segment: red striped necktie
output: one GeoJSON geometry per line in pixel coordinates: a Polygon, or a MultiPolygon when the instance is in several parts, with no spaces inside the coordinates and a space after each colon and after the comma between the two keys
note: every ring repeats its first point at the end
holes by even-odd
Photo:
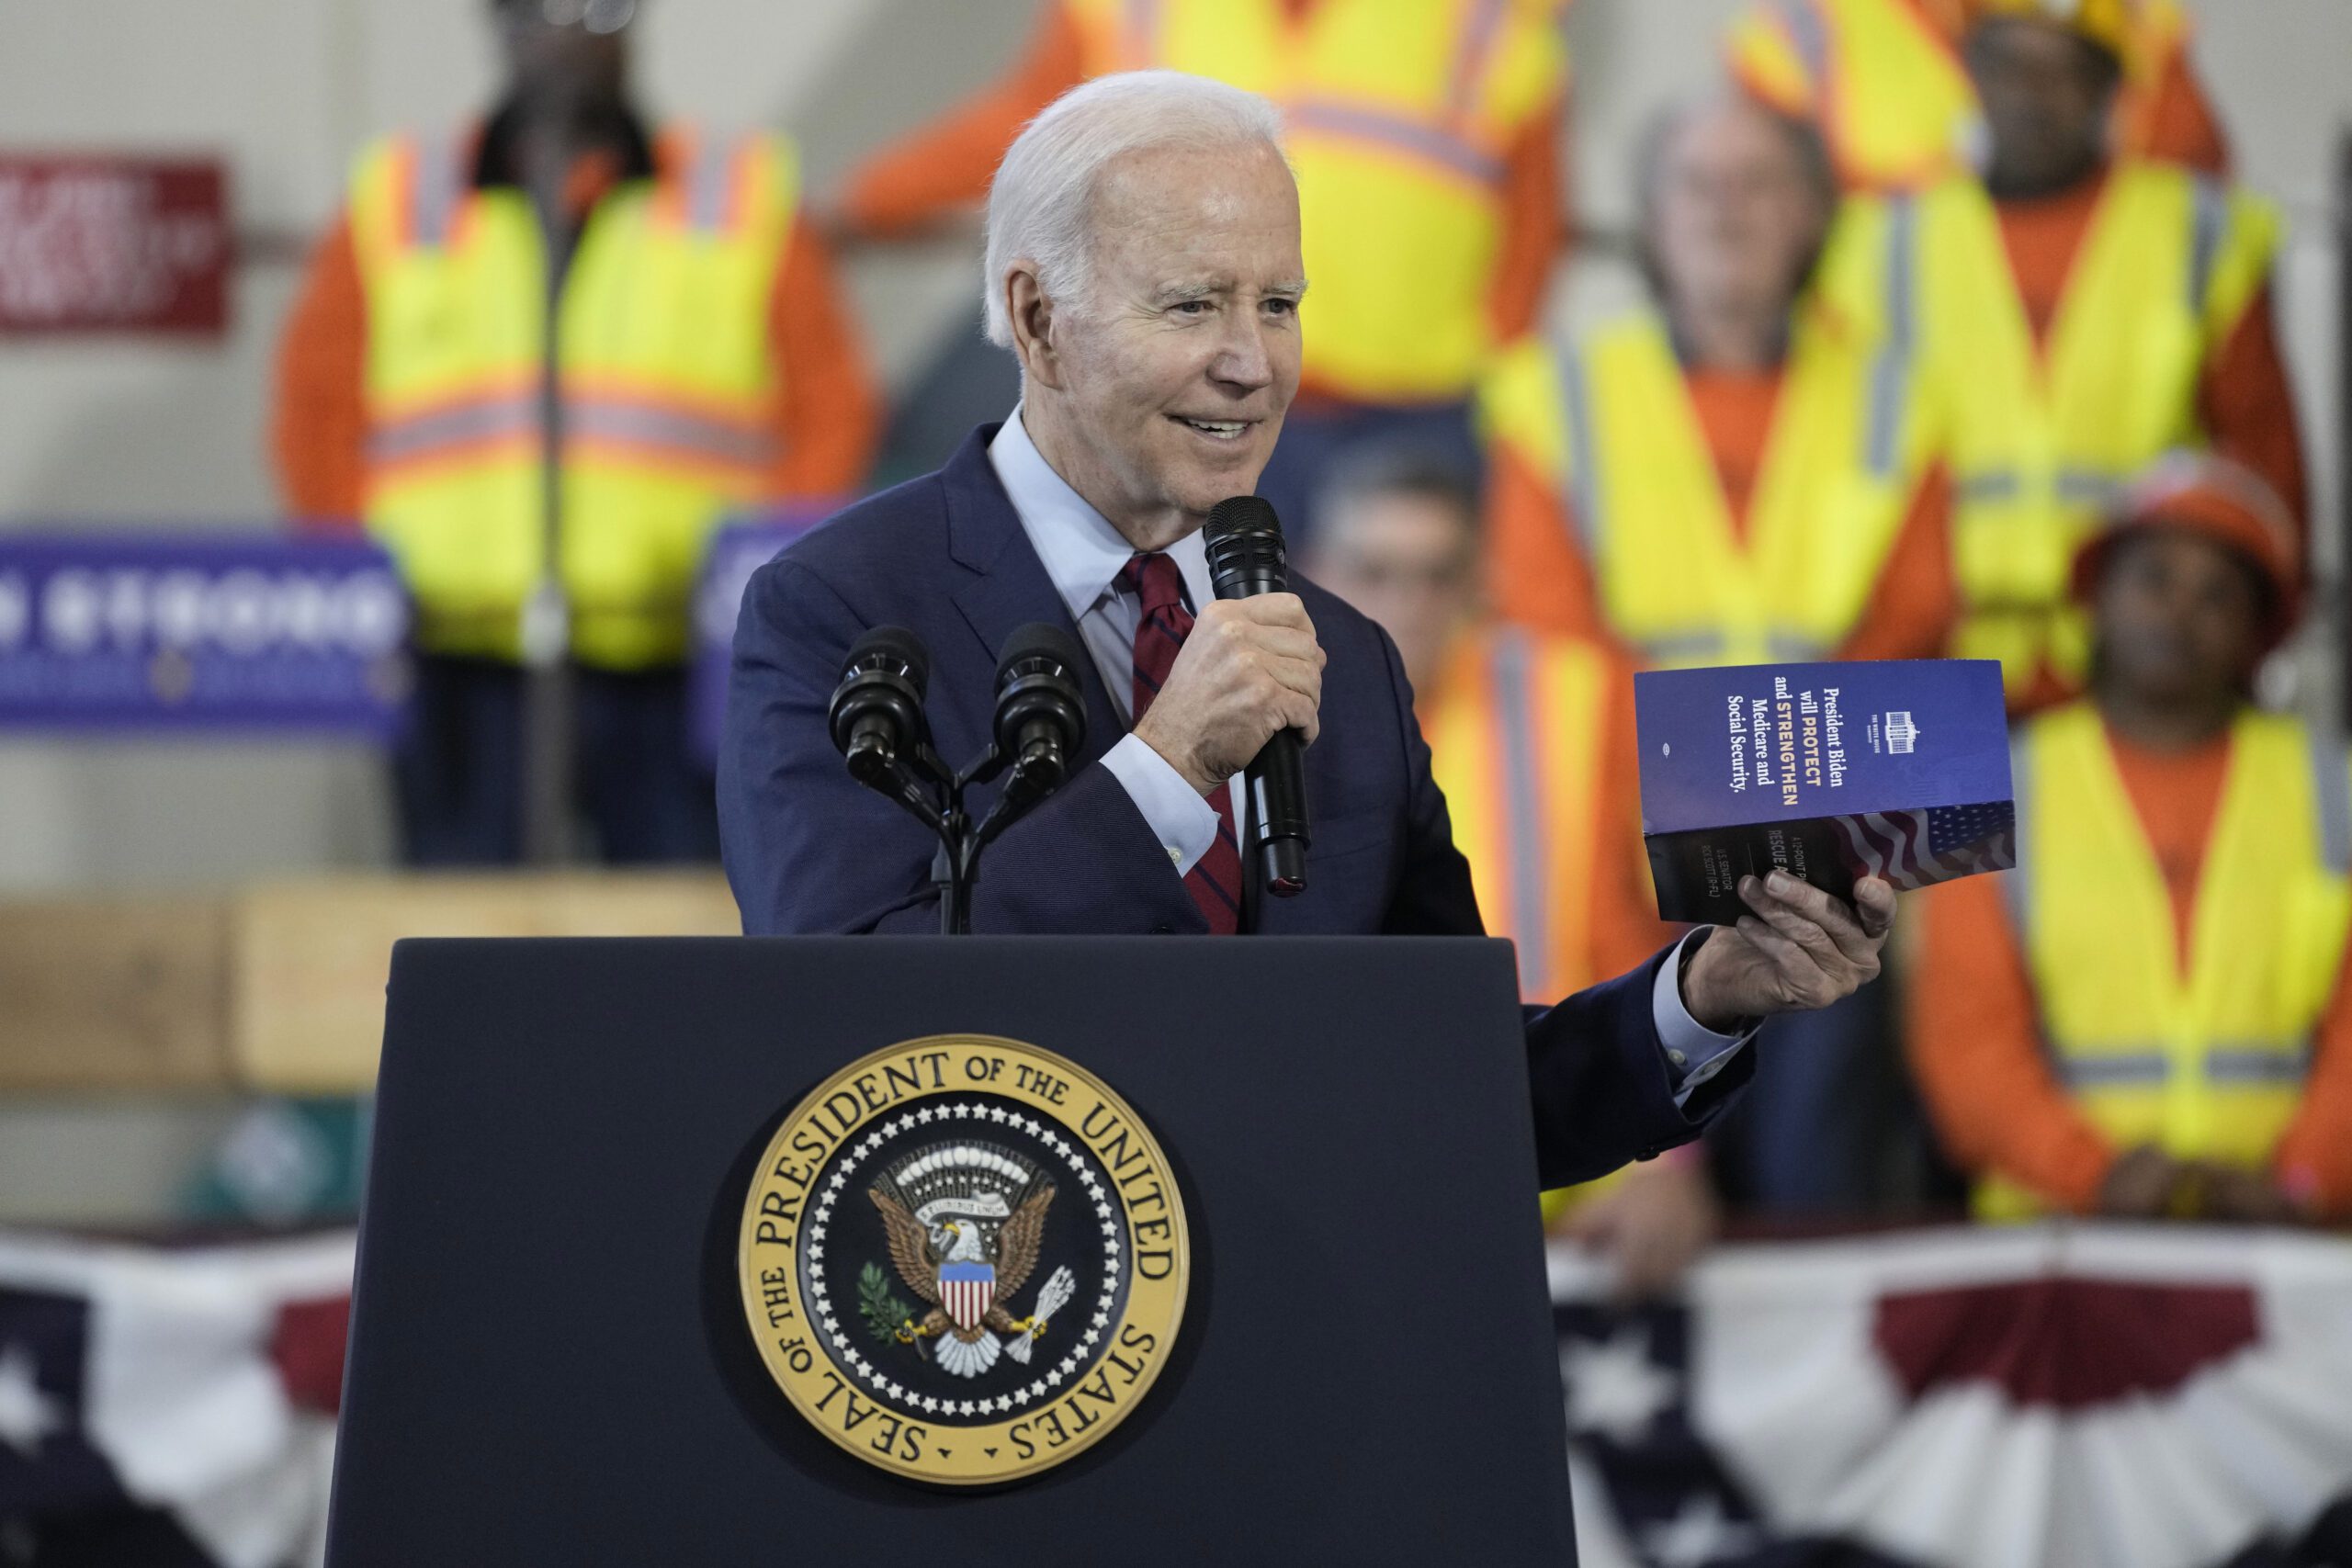
{"type": "MultiPolygon", "coordinates": [[[[1165,553],[1136,554],[1118,575],[1117,588],[1138,596],[1143,608],[1135,637],[1132,720],[1139,723],[1170,673],[1195,617],[1184,607],[1179,568],[1165,553]]],[[[1209,796],[1217,817],[1217,837],[1184,879],[1186,888],[1207,921],[1212,934],[1231,935],[1238,930],[1242,873],[1229,787],[1220,786],[1209,796]]]]}

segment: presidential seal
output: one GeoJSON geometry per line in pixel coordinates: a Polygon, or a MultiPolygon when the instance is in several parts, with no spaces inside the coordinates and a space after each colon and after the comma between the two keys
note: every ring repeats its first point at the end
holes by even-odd
{"type": "Polygon", "coordinates": [[[1168,1359],[1186,1301],[1189,1248],[1182,1200],[1165,1156],[1131,1109],[1091,1074],[1038,1047],[987,1036],[946,1035],[897,1044],[854,1064],[814,1090],[786,1117],[763,1154],[744,1206],[738,1253],[741,1296],[763,1361],[794,1407],[833,1441],[868,1463],[907,1477],[950,1484],[998,1483],[1034,1475],[1080,1452],[1134,1412],[1168,1359]]]}

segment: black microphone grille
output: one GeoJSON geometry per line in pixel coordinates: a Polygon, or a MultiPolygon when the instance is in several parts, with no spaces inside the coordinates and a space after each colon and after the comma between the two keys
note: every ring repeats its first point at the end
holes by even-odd
{"type": "Polygon", "coordinates": [[[1242,495],[1228,498],[1216,504],[1209,513],[1204,529],[1204,536],[1212,545],[1220,538],[1244,533],[1271,533],[1279,540],[1283,533],[1275,509],[1268,501],[1254,495],[1242,495]]]}
{"type": "Polygon", "coordinates": [[[1273,506],[1257,496],[1236,496],[1220,502],[1212,509],[1204,529],[1204,551],[1215,592],[1223,600],[1287,590],[1286,544],[1273,506]]]}
{"type": "Polygon", "coordinates": [[[924,645],[912,631],[891,625],[870,628],[853,643],[845,661],[845,670],[891,666],[902,671],[920,696],[927,690],[929,658],[924,645]]]}
{"type": "Polygon", "coordinates": [[[1019,626],[1005,641],[999,660],[999,685],[1024,671],[1018,667],[1046,660],[1060,666],[1071,680],[1079,678],[1080,653],[1076,640],[1063,628],[1046,622],[1031,622],[1019,626]]]}

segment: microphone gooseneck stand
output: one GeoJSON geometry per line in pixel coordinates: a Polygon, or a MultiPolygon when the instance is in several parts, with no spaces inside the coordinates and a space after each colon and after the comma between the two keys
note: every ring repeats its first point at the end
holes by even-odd
{"type": "Polygon", "coordinates": [[[1059,629],[1035,623],[1013,633],[1000,661],[994,736],[980,756],[962,770],[951,772],[932,746],[922,705],[927,684],[928,657],[912,633],[888,626],[869,631],[854,645],[829,708],[829,724],[853,776],[923,822],[939,839],[931,874],[939,893],[942,935],[967,935],[982,851],[1060,785],[1084,736],[1084,716],[1075,675],[1076,645],[1059,629]],[[970,789],[1007,779],[995,802],[976,823],[967,802],[970,789]]]}

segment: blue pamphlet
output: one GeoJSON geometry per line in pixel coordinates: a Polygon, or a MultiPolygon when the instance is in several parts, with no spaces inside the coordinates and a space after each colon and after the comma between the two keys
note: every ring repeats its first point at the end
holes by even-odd
{"type": "Polygon", "coordinates": [[[1849,901],[1858,877],[1877,874],[1902,891],[2016,864],[2016,833],[2000,666],[1985,660],[1756,665],[1638,673],[1634,678],[1644,831],[1662,919],[1727,923],[1747,911],[1736,892],[1741,877],[1780,868],[1849,901]]]}

